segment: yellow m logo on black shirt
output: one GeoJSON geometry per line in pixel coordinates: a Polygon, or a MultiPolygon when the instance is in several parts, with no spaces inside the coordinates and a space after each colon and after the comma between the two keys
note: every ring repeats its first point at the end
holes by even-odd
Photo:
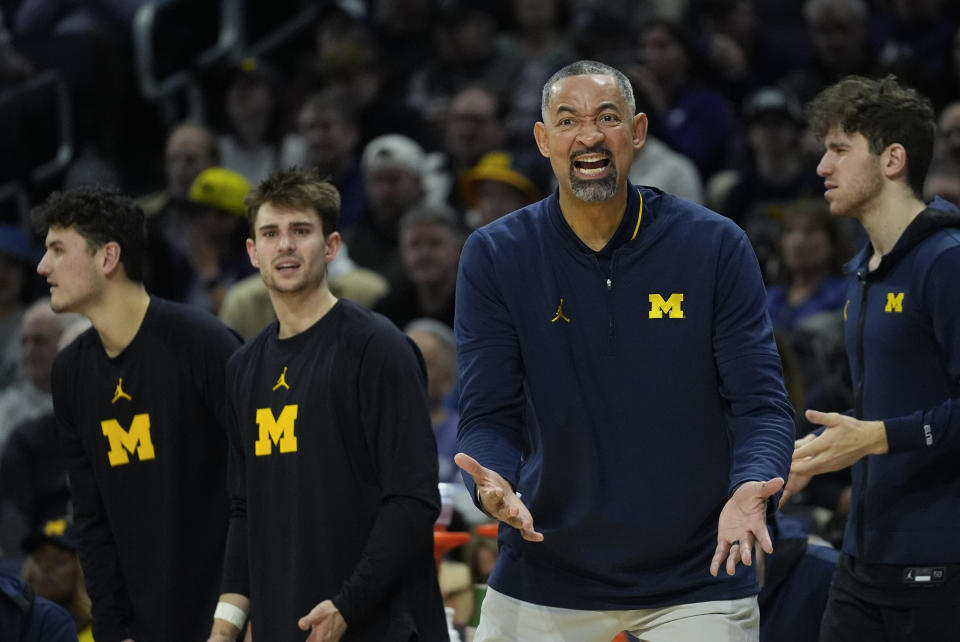
{"type": "Polygon", "coordinates": [[[886,304],[884,310],[886,312],[893,312],[902,313],[903,307],[904,292],[894,293],[889,291],[887,294],[886,304]]]}
{"type": "Polygon", "coordinates": [[[666,301],[659,293],[654,293],[649,295],[650,309],[648,317],[652,319],[658,319],[663,318],[665,313],[671,318],[684,318],[684,314],[681,306],[684,296],[682,293],[672,293],[666,301]]]}
{"type": "Polygon", "coordinates": [[[259,436],[255,444],[255,456],[271,455],[273,443],[278,445],[280,453],[297,452],[297,439],[294,432],[298,409],[298,405],[287,405],[282,409],[279,418],[275,418],[270,408],[258,408],[256,414],[256,422],[259,428],[259,436]]]}
{"type": "Polygon", "coordinates": [[[125,430],[116,419],[112,419],[101,421],[102,434],[108,439],[109,446],[108,459],[111,467],[122,465],[129,463],[129,454],[136,452],[140,462],[155,459],[155,451],[151,439],[149,414],[143,413],[134,415],[129,431],[125,430]]]}

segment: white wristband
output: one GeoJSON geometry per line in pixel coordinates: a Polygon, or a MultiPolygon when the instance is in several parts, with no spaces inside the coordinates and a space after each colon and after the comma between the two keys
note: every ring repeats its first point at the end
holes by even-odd
{"type": "Polygon", "coordinates": [[[214,614],[214,618],[223,620],[233,625],[239,629],[242,629],[246,621],[247,613],[242,609],[232,604],[225,602],[218,602],[214,614]]]}

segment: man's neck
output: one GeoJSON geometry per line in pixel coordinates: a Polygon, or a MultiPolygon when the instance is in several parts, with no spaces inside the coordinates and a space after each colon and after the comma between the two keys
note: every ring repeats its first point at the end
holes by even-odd
{"type": "Polygon", "coordinates": [[[890,252],[911,222],[926,208],[925,204],[909,191],[891,191],[887,193],[881,193],[872,207],[868,207],[859,218],[872,244],[874,253],[869,262],[869,270],[877,269],[883,256],[890,252]]]}
{"type": "Polygon", "coordinates": [[[146,315],[151,299],[142,284],[128,281],[115,283],[107,283],[107,290],[98,302],[82,312],[90,321],[97,332],[108,356],[114,358],[126,349],[133,340],[139,330],[146,315]]]}
{"type": "Polygon", "coordinates": [[[320,287],[308,292],[284,292],[270,291],[270,298],[279,322],[279,338],[284,339],[294,336],[310,328],[329,312],[338,300],[330,291],[325,280],[320,287]]]}
{"type": "Polygon", "coordinates": [[[601,202],[585,202],[562,190],[559,195],[559,203],[562,215],[569,226],[580,240],[592,250],[597,251],[603,249],[614,235],[621,222],[625,212],[627,201],[627,191],[624,183],[612,198],[601,202]]]}

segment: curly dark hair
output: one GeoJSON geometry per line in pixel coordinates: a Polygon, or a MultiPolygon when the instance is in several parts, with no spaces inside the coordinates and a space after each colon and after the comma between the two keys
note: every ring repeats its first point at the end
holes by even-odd
{"type": "Polygon", "coordinates": [[[146,239],[145,213],[133,200],[121,194],[117,190],[91,187],[79,187],[61,192],[53,192],[43,203],[31,209],[31,221],[37,233],[44,237],[51,227],[64,228],[73,228],[85,239],[89,252],[93,254],[108,242],[116,242],[120,248],[120,260],[129,279],[137,284],[143,281],[146,239]]]}
{"type": "Polygon", "coordinates": [[[248,193],[244,201],[246,205],[251,237],[255,237],[255,224],[258,211],[263,204],[268,202],[284,208],[304,208],[313,209],[320,219],[324,237],[337,230],[341,199],[339,192],[331,182],[322,178],[313,170],[293,167],[274,171],[255,188],[248,193]]]}
{"type": "Polygon", "coordinates": [[[847,134],[859,133],[865,137],[873,154],[879,154],[893,143],[900,143],[907,152],[907,182],[917,197],[922,198],[923,184],[932,159],[935,136],[935,116],[930,101],[911,88],[899,84],[893,75],[878,79],[872,79],[859,76],[849,76],[822,91],[808,106],[810,128],[821,141],[834,127],[840,127],[847,134]]]}

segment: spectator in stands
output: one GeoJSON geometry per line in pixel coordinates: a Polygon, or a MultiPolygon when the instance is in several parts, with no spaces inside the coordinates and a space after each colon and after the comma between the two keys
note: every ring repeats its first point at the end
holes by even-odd
{"type": "Polygon", "coordinates": [[[427,318],[416,318],[405,326],[405,332],[417,345],[423,356],[427,371],[427,393],[434,433],[437,443],[440,482],[463,483],[453,459],[456,452],[456,437],[459,415],[447,400],[456,383],[456,349],[453,331],[449,325],[435,319],[427,318]]]}
{"type": "Polygon", "coordinates": [[[246,233],[244,197],[252,186],[242,175],[222,167],[209,167],[199,174],[190,188],[188,204],[184,208],[184,218],[177,238],[173,240],[189,263],[192,272],[188,282],[186,302],[198,305],[216,313],[221,305],[227,287],[254,272],[245,253],[243,243],[246,233]]]}
{"type": "MultiPolygon", "coordinates": [[[[46,521],[70,513],[70,499],[65,462],[60,452],[56,419],[51,411],[35,419],[22,423],[12,432],[0,457],[0,550],[7,555],[19,551],[23,538],[40,529],[46,521]]],[[[63,348],[90,325],[86,319],[80,318],[65,326],[58,342],[58,350],[63,348]]]]}
{"type": "Polygon", "coordinates": [[[5,572],[0,572],[0,639],[24,642],[77,642],[77,633],[74,623],[67,611],[47,599],[35,596],[33,589],[23,580],[5,572]]]}
{"type": "Polygon", "coordinates": [[[203,125],[184,121],[172,128],[166,140],[164,152],[164,171],[166,182],[162,191],[142,197],[139,202],[147,218],[147,241],[144,282],[149,292],[170,300],[183,301],[187,299],[192,270],[177,241],[186,216],[184,211],[191,185],[202,171],[219,163],[219,154],[216,139],[211,131],[203,125]]]}
{"type": "Polygon", "coordinates": [[[850,74],[869,74],[875,66],[875,57],[868,40],[869,8],[865,0],[806,0],[803,6],[803,14],[808,36],[812,46],[813,58],[804,65],[786,75],[781,84],[805,106],[822,88],[850,74]]]}
{"type": "Polygon", "coordinates": [[[461,188],[462,200],[468,207],[465,217],[468,228],[475,229],[547,196],[552,180],[549,163],[539,155],[497,150],[484,155],[475,166],[461,176],[461,188]]]}
{"type": "Polygon", "coordinates": [[[448,175],[448,202],[459,209],[465,209],[459,184],[464,174],[476,165],[484,155],[507,145],[507,136],[502,113],[503,105],[498,95],[491,89],[478,85],[470,85],[457,92],[452,99],[444,120],[443,137],[446,156],[444,169],[448,175]]]}
{"type": "Polygon", "coordinates": [[[341,231],[353,226],[363,217],[366,206],[366,199],[363,176],[358,157],[360,129],[351,107],[338,92],[328,90],[311,94],[299,109],[296,120],[297,132],[286,139],[281,163],[283,167],[298,166],[316,169],[319,174],[326,177],[339,190],[341,197],[341,216],[337,224],[341,231]]]}
{"type": "Polygon", "coordinates": [[[23,543],[23,549],[27,556],[22,572],[22,578],[34,588],[38,596],[50,600],[67,610],[73,618],[80,642],[93,642],[92,628],[91,601],[85,587],[85,581],[78,555],[78,543],[74,525],[65,516],[45,522],[41,529],[27,537],[23,543]]]}
{"type": "Polygon", "coordinates": [[[37,254],[29,235],[19,227],[0,223],[0,391],[19,378],[20,344],[19,336],[22,316],[31,298],[34,281],[32,268],[35,263],[37,254]]]}
{"type": "Polygon", "coordinates": [[[507,103],[504,120],[507,134],[512,144],[528,141],[533,126],[540,118],[539,93],[545,81],[554,71],[576,59],[576,52],[571,43],[572,37],[570,26],[571,2],[567,0],[515,0],[511,3],[513,28],[504,32],[500,39],[500,49],[507,58],[514,61],[515,69],[506,78],[510,84],[505,94],[507,103]]]}
{"type": "Polygon", "coordinates": [[[640,32],[637,55],[639,62],[624,69],[634,85],[638,104],[645,105],[650,123],[649,131],[695,163],[703,181],[707,180],[730,161],[734,131],[732,117],[725,100],[720,94],[700,84],[699,62],[688,33],[677,23],[663,19],[656,19],[647,23],[640,32]]]}
{"type": "Polygon", "coordinates": [[[229,75],[224,98],[227,131],[217,139],[221,165],[242,175],[249,181],[254,183],[263,179],[278,165],[280,152],[281,126],[281,110],[275,73],[264,61],[253,58],[245,58],[229,75]]]}
{"type": "Polygon", "coordinates": [[[701,39],[704,45],[707,64],[712,72],[714,85],[739,108],[746,97],[762,87],[775,84],[785,73],[799,64],[801,56],[782,41],[780,34],[763,25],[757,13],[756,0],[694,0],[688,3],[687,13],[693,17],[701,39]]]}
{"type": "Polygon", "coordinates": [[[171,129],[167,137],[164,152],[164,171],[166,182],[163,191],[140,198],[139,203],[148,217],[163,216],[166,208],[176,201],[183,201],[187,199],[191,185],[201,171],[219,163],[219,152],[215,137],[207,127],[193,122],[182,122],[171,129]]]}
{"type": "Polygon", "coordinates": [[[49,298],[41,298],[33,303],[23,315],[20,333],[20,364],[23,378],[0,392],[0,453],[2,453],[6,440],[17,426],[23,422],[52,412],[51,381],[52,364],[57,352],[58,341],[65,326],[73,317],[59,315],[51,310],[49,298]]]}
{"type": "Polygon", "coordinates": [[[342,93],[355,111],[356,121],[360,126],[360,146],[365,147],[375,138],[383,135],[398,133],[409,137],[427,149],[435,149],[437,145],[434,131],[419,112],[404,104],[402,96],[388,90],[389,79],[384,68],[385,60],[392,52],[384,55],[370,32],[361,25],[351,36],[317,52],[315,70],[318,84],[326,88],[332,88],[342,93]]]}
{"type": "Polygon", "coordinates": [[[954,163],[960,164],[960,101],[955,101],[945,106],[939,114],[937,130],[938,138],[936,145],[936,157],[948,159],[954,163]]]}
{"type": "Polygon", "coordinates": [[[505,55],[497,45],[497,24],[487,7],[454,4],[439,12],[433,31],[433,40],[436,44],[436,55],[420,64],[410,77],[405,96],[406,104],[423,115],[426,121],[438,130],[442,128],[457,94],[468,87],[479,84],[498,95],[504,95],[512,90],[511,83],[519,68],[519,61],[512,56],[505,55]]]}
{"type": "Polygon", "coordinates": [[[839,314],[845,300],[846,282],[842,275],[842,264],[850,258],[849,246],[838,221],[832,218],[825,202],[820,199],[802,199],[786,205],[780,224],[779,253],[783,267],[781,284],[768,287],[767,307],[775,330],[788,336],[803,318],[828,310],[839,314]]]}
{"type": "Polygon", "coordinates": [[[344,232],[343,236],[353,259],[358,265],[375,270],[387,279],[392,288],[402,283],[404,276],[398,249],[398,222],[403,215],[424,198],[423,169],[425,156],[422,147],[412,139],[399,134],[387,134],[373,140],[365,147],[361,159],[367,197],[368,210],[360,222],[344,232]]]}
{"type": "Polygon", "coordinates": [[[374,310],[388,317],[401,328],[414,319],[424,317],[436,319],[452,327],[453,323],[458,260],[465,236],[456,213],[448,204],[425,202],[411,209],[404,215],[399,224],[399,251],[406,279],[374,305],[374,310]]]}
{"type": "Polygon", "coordinates": [[[798,198],[822,193],[822,182],[797,151],[804,123],[801,107],[794,97],[778,88],[763,88],[748,98],[744,108],[744,120],[749,159],[743,171],[718,174],[708,187],[709,200],[715,201],[717,210],[737,222],[748,234],[768,283],[778,278],[779,221],[786,203],[798,198]]]}

